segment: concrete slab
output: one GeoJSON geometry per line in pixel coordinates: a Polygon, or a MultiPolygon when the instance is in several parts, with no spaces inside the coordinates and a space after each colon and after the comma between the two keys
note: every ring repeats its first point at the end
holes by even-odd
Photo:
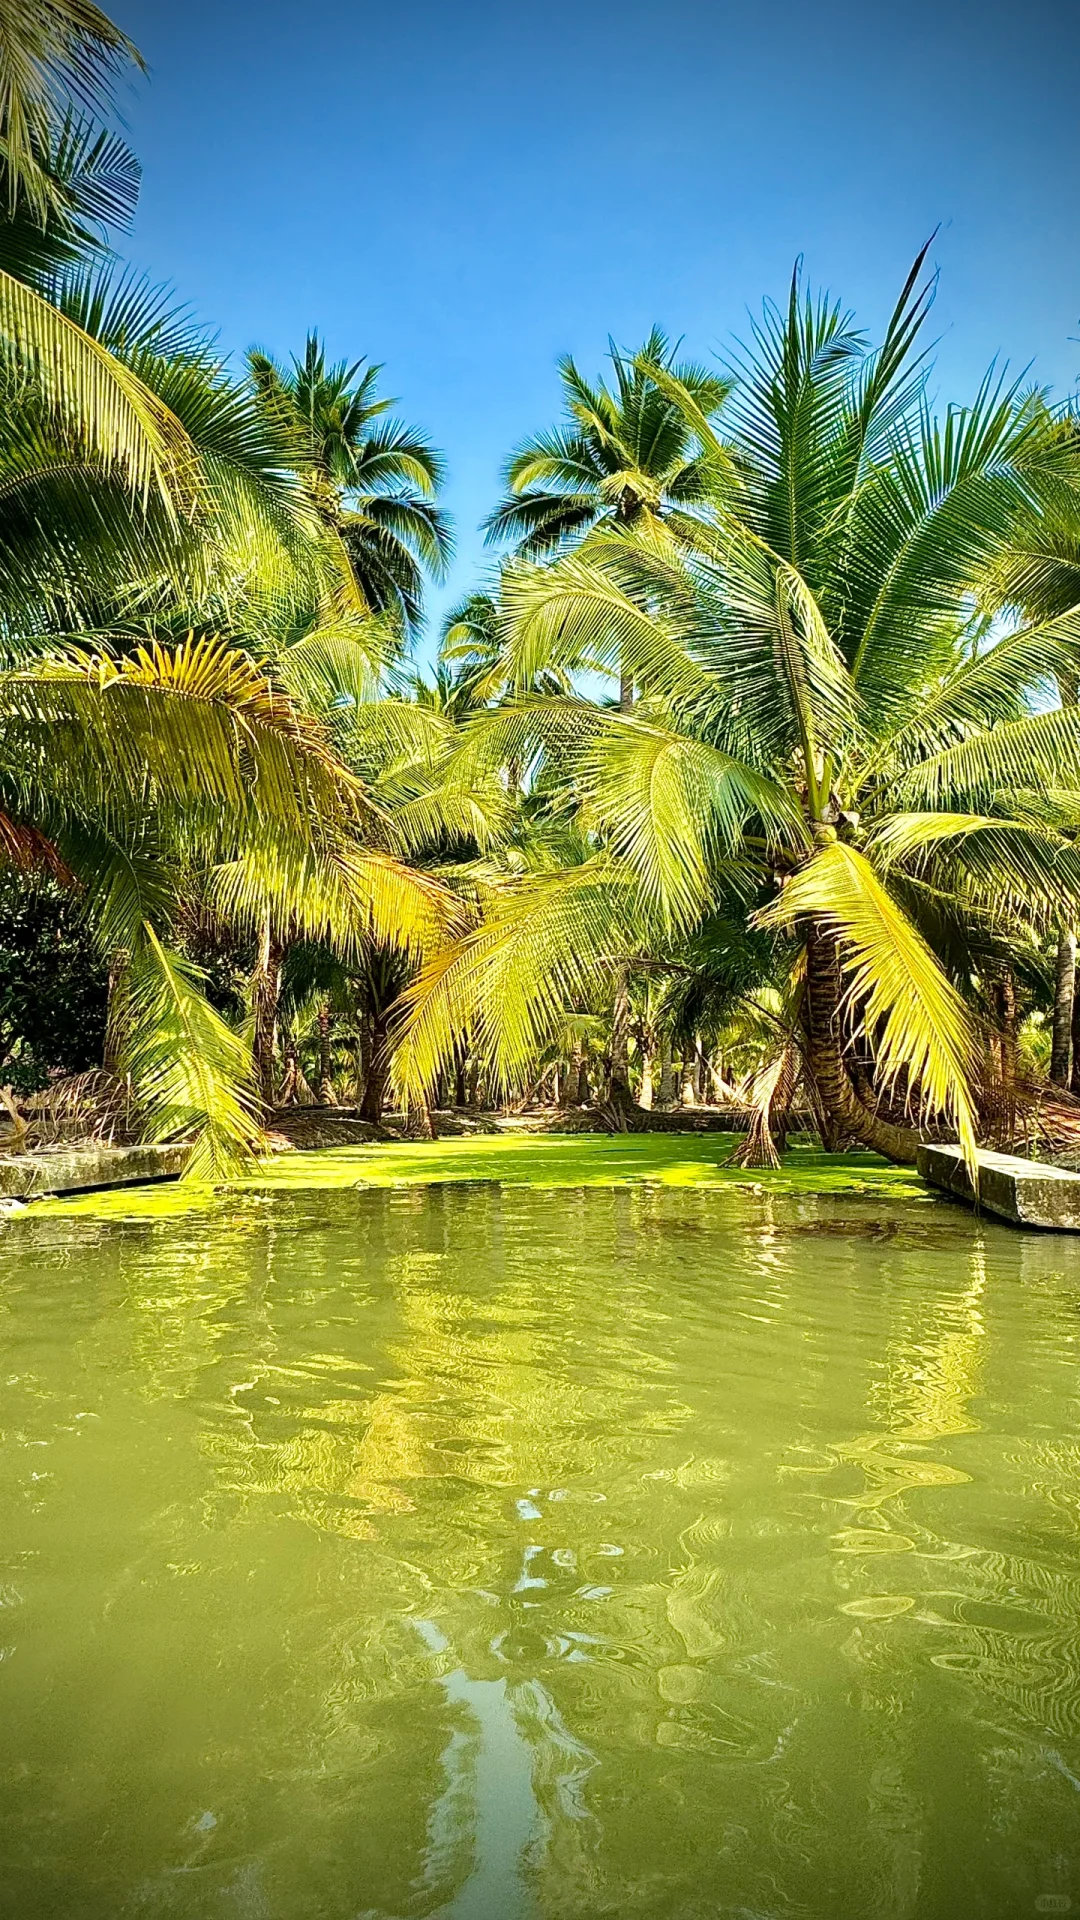
{"type": "Polygon", "coordinates": [[[0,1198],[21,1199],[143,1183],[180,1176],[190,1151],[186,1146],[161,1146],[99,1147],[46,1150],[0,1159],[0,1198]]]}
{"type": "Polygon", "coordinates": [[[927,1183],[985,1209],[1016,1225],[1047,1230],[1080,1232],[1080,1174],[1012,1155],[978,1150],[978,1190],[977,1195],[960,1146],[924,1144],[918,1148],[917,1171],[927,1183]]]}

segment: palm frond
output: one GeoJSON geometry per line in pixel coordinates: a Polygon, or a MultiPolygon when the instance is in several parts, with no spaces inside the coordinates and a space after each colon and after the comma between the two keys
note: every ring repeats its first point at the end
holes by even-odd
{"type": "Polygon", "coordinates": [[[158,1141],[195,1136],[195,1144],[184,1175],[191,1180],[221,1178],[249,1163],[259,1143],[251,1049],[245,1038],[231,1029],[205,998],[203,973],[183,956],[166,948],[148,925],[128,961],[123,1004],[123,1041],[118,1066],[129,1078],[147,1138],[158,1141]]]}
{"type": "Polygon", "coordinates": [[[171,513],[190,514],[198,495],[198,464],[190,441],[173,413],[130,369],[59,309],[22,282],[0,270],[0,336],[31,373],[79,447],[86,447],[98,461],[122,470],[137,498],[144,502],[157,497],[171,513]]]}
{"type": "Polygon", "coordinates": [[[903,1075],[920,1088],[929,1110],[943,1115],[956,1130],[969,1158],[975,1158],[975,1124],[971,1088],[975,1049],[966,1009],[922,937],[887,891],[864,855],[850,845],[833,841],[790,877],[775,903],[758,916],[761,926],[790,927],[803,915],[822,919],[837,933],[852,1002],[862,1007],[865,1027],[874,1044],[882,1081],[887,1085],[903,1075]]]}

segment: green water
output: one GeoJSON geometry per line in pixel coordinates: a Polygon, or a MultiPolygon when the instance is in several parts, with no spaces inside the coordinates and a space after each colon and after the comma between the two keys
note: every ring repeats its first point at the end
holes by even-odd
{"type": "Polygon", "coordinates": [[[18,1218],[0,1233],[0,1911],[6,1919],[476,1920],[961,1919],[1080,1911],[1080,1242],[1011,1233],[942,1202],[680,1190],[444,1189],[235,1196],[186,1219],[18,1218]]]}

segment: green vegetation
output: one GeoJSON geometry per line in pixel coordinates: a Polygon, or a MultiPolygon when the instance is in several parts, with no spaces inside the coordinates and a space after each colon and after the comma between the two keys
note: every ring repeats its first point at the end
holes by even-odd
{"type": "Polygon", "coordinates": [[[286,1154],[216,1188],[190,1182],[35,1202],[34,1218],[58,1214],[105,1219],[151,1219],[237,1204],[237,1195],[248,1193],[282,1194],[356,1187],[390,1188],[490,1182],[541,1189],[569,1189],[650,1184],[668,1187],[740,1188],[769,1193],[874,1193],[886,1198],[926,1198],[925,1190],[906,1170],[865,1151],[832,1155],[811,1144],[795,1144],[787,1151],[783,1168],[749,1174],[729,1160],[737,1138],[723,1135],[621,1135],[610,1138],[593,1135],[493,1136],[286,1154]]]}
{"type": "MultiPolygon", "coordinates": [[[[487,533],[514,550],[448,619],[433,680],[410,664],[425,592],[450,555],[441,454],[391,413],[378,364],[328,360],[317,331],[288,363],[253,349],[239,375],[186,313],[117,264],[112,247],[135,203],[139,169],[114,124],[113,87],[138,53],[87,0],[56,0],[46,9],[0,8],[0,377],[5,397],[0,505],[0,854],[29,903],[68,898],[56,930],[67,960],[83,943],[90,1017],[52,1020],[47,998],[0,1020],[0,1086],[18,1138],[43,1136],[42,1075],[54,1124],[194,1142],[191,1179],[218,1179],[252,1164],[275,1108],[351,1101],[376,1124],[395,1100],[408,1133],[434,1133],[433,1110],[522,1099],[599,1109],[602,1125],[633,1134],[653,1106],[735,1101],[750,1111],[741,1163],[775,1169],[792,1118],[811,1116],[830,1151],[854,1143],[906,1164],[927,1127],[961,1139],[1075,1147],[1074,932],[1080,917],[1080,429],[1067,406],[990,374],[970,402],[934,413],[926,400],[932,278],[920,253],[879,342],[795,274],[784,306],[767,304],[747,350],[714,371],[680,358],[659,328],[595,382],[563,360],[564,418],[513,453],[487,533]]],[[[3,966],[24,1000],[41,972],[41,914],[7,913],[3,966]]]]}

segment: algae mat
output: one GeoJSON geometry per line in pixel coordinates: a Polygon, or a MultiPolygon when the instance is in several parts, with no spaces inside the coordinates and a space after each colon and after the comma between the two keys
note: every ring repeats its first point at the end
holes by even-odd
{"type": "Polygon", "coordinates": [[[896,1167],[869,1153],[830,1154],[810,1146],[793,1146],[779,1171],[749,1171],[729,1164],[738,1137],[714,1133],[706,1135],[498,1135],[412,1143],[392,1143],[280,1155],[261,1164],[252,1174],[212,1187],[190,1183],[79,1196],[37,1203],[33,1211],[118,1219],[187,1214],[235,1202],[238,1196],[366,1187],[389,1188],[485,1182],[542,1189],[658,1185],[674,1187],[748,1187],[758,1192],[801,1193],[875,1192],[894,1198],[926,1198],[925,1190],[911,1169],[896,1167]]]}

